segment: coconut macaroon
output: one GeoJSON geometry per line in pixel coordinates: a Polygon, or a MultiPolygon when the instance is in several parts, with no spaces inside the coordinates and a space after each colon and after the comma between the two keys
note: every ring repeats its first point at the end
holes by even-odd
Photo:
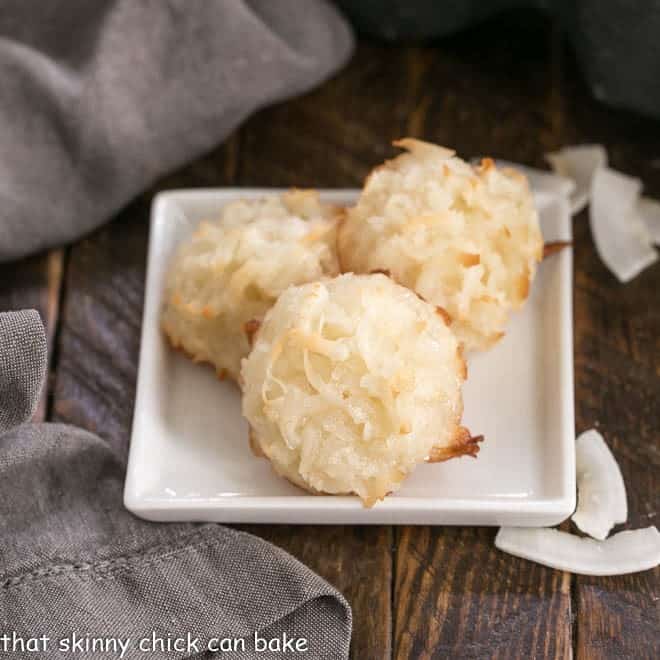
{"type": "Polygon", "coordinates": [[[192,236],[180,249],[171,267],[166,287],[162,326],[172,345],[182,350],[196,361],[211,363],[221,376],[228,375],[238,380],[241,359],[250,351],[245,323],[261,319],[283,290],[293,284],[300,284],[339,273],[335,249],[337,208],[320,203],[318,194],[311,190],[292,190],[280,196],[271,196],[256,200],[242,200],[227,204],[218,220],[202,222],[192,236]]]}
{"type": "Polygon", "coordinates": [[[457,339],[435,308],[384,275],[348,275],[287,289],[269,311],[255,335],[253,349],[242,364],[243,412],[250,425],[250,444],[255,452],[271,460],[276,472],[313,493],[357,494],[368,507],[398,488],[417,463],[439,460],[478,452],[477,442],[461,424],[462,406],[461,386],[466,376],[465,362],[457,339]]]}
{"type": "Polygon", "coordinates": [[[376,270],[387,271],[396,281],[413,289],[426,300],[445,309],[452,320],[452,328],[467,349],[486,349],[503,335],[509,311],[520,307],[527,297],[537,264],[543,255],[543,241],[533,200],[526,178],[511,168],[498,170],[491,159],[485,159],[475,168],[455,156],[453,151],[408,137],[394,143],[408,151],[375,169],[368,178],[357,204],[349,210],[339,229],[338,243],[339,259],[343,272],[369,273],[376,270]]]}

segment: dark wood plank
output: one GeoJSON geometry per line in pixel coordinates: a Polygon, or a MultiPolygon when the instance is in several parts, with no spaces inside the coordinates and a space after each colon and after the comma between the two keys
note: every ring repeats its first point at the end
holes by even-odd
{"type": "MultiPolygon", "coordinates": [[[[247,122],[242,132],[243,143],[238,181],[244,185],[332,187],[359,187],[370,170],[394,153],[391,142],[411,131],[411,116],[416,112],[423,72],[430,62],[428,53],[420,48],[401,49],[363,44],[358,49],[349,65],[333,79],[310,94],[260,112],[247,122]]],[[[433,88],[424,93],[434,93],[433,88]]]]}
{"type": "Polygon", "coordinates": [[[149,198],[145,195],[128,206],[111,224],[74,245],[71,249],[65,280],[65,293],[61,313],[58,348],[58,360],[52,410],[53,421],[70,423],[100,434],[122,457],[126,455],[133,408],[142,311],[148,225],[149,198]]]}
{"type": "MultiPolygon", "coordinates": [[[[629,521],[621,529],[657,525],[660,500],[658,485],[660,437],[660,309],[657,304],[660,285],[660,265],[656,264],[626,285],[620,284],[607,270],[596,255],[589,229],[587,213],[575,218],[575,289],[576,423],[579,431],[594,427],[601,431],[620,464],[628,491],[629,521]]],[[[576,576],[574,586],[577,621],[576,657],[580,659],[621,658],[660,658],[658,594],[660,587],[660,569],[626,576],[606,578],[576,576]]],[[[611,110],[592,100],[578,76],[565,81],[565,128],[568,142],[597,142],[606,144],[612,167],[642,179],[648,194],[660,199],[660,123],[611,110]]],[[[575,70],[568,55],[566,71],[575,70]]]]}
{"type": "MultiPolygon", "coordinates": [[[[481,528],[401,527],[396,530],[394,613],[394,658],[568,658],[571,653],[571,576],[505,555],[494,548],[495,530],[481,528]]],[[[557,96],[552,26],[526,12],[509,15],[418,52],[423,63],[416,110],[411,115],[409,129],[430,140],[455,148],[462,157],[490,155],[538,166],[543,164],[543,152],[559,146],[560,109],[557,96]]],[[[386,99],[379,99],[377,105],[386,105],[386,99]]]]}
{"type": "MultiPolygon", "coordinates": [[[[46,328],[49,356],[49,364],[52,364],[54,339],[58,317],[64,255],[64,250],[58,249],[13,263],[0,264],[0,311],[5,311],[32,308],[39,312],[46,328]]],[[[42,393],[40,401],[33,417],[34,422],[45,420],[50,389],[48,384],[53,379],[49,369],[48,382],[42,393]]]]}
{"type": "Polygon", "coordinates": [[[564,658],[570,656],[570,575],[508,556],[495,549],[493,542],[495,531],[484,528],[403,527],[398,529],[396,568],[395,572],[396,636],[395,658],[564,658]]]}

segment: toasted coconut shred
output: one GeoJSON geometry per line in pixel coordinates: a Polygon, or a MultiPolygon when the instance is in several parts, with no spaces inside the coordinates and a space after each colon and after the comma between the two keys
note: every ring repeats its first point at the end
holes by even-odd
{"type": "Polygon", "coordinates": [[[414,139],[404,139],[394,143],[408,151],[370,173],[356,206],[350,209],[338,232],[339,259],[344,271],[366,273],[378,270],[387,270],[394,280],[414,290],[427,301],[444,309],[452,319],[452,329],[468,350],[488,348],[504,334],[509,313],[522,306],[528,294],[538,263],[542,257],[543,243],[533,199],[525,176],[512,169],[498,169],[492,160],[484,158],[477,168],[454,156],[450,150],[414,139]]]}
{"type": "Polygon", "coordinates": [[[336,494],[356,493],[368,507],[397,488],[419,462],[476,454],[478,440],[459,424],[462,413],[461,386],[466,372],[458,341],[434,307],[382,274],[350,275],[287,289],[266,316],[256,336],[254,348],[242,364],[243,412],[252,430],[252,442],[271,461],[276,472],[309,491],[336,494]]]}
{"type": "Polygon", "coordinates": [[[249,352],[251,335],[257,330],[259,321],[284,289],[293,284],[300,284],[338,273],[335,246],[338,209],[321,203],[315,191],[293,190],[280,196],[272,196],[257,200],[237,201],[225,206],[219,220],[201,223],[188,242],[181,247],[172,265],[168,277],[161,326],[173,346],[182,350],[197,362],[211,362],[220,373],[226,372],[234,379],[238,378],[241,358],[249,352]]]}
{"type": "Polygon", "coordinates": [[[544,528],[500,528],[494,543],[498,549],[513,555],[553,568],[579,574],[599,576],[619,575],[641,571],[653,568],[660,563],[660,534],[655,526],[631,531],[624,531],[614,535],[605,541],[599,541],[589,538],[576,536],[559,530],[544,528]]]}
{"type": "Polygon", "coordinates": [[[571,518],[580,530],[596,539],[605,540],[614,525],[625,522],[628,516],[626,492],[622,475],[618,465],[599,431],[592,429],[581,434],[576,441],[576,460],[578,499],[577,510],[571,518]]]}
{"type": "Polygon", "coordinates": [[[567,248],[572,246],[572,241],[552,241],[544,244],[543,255],[544,260],[558,253],[567,248]]]}

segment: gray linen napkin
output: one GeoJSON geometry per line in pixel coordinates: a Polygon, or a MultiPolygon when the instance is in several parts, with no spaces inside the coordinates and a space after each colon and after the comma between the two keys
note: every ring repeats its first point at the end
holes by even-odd
{"type": "Polygon", "coordinates": [[[213,147],[255,109],[304,91],[333,73],[349,56],[353,45],[350,30],[335,10],[323,0],[63,0],[2,0],[0,7],[0,262],[78,238],[95,228],[159,176],[213,147]]]}
{"type": "Polygon", "coordinates": [[[46,366],[45,333],[36,311],[0,313],[0,657],[35,658],[120,658],[118,642],[108,642],[118,653],[80,652],[72,635],[81,640],[129,638],[129,648],[122,657],[133,659],[201,657],[210,638],[245,638],[245,652],[219,654],[229,658],[260,658],[299,657],[336,659],[347,657],[351,631],[351,611],[340,593],[284,551],[255,537],[217,525],[157,524],[140,521],[122,508],[123,464],[105,442],[93,434],[64,424],[25,424],[37,400],[46,366]],[[264,639],[282,639],[284,635],[307,639],[308,653],[254,653],[254,632],[264,639]],[[140,639],[151,640],[152,631],[161,639],[198,638],[199,644],[183,651],[145,642],[151,652],[139,649],[140,639]],[[44,635],[51,640],[35,652],[21,651],[21,642],[44,635]],[[3,649],[2,635],[9,636],[3,649]]]}
{"type": "Polygon", "coordinates": [[[0,336],[0,434],[30,418],[35,411],[45,374],[47,363],[47,351],[46,340],[38,313],[34,310],[27,310],[4,316],[0,336]],[[36,326],[37,330],[26,337],[25,329],[36,326]]]}

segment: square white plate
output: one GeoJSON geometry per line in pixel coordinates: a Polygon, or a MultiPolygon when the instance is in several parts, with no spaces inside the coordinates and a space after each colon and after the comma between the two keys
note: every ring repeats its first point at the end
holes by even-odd
{"type": "MultiPolygon", "coordinates": [[[[130,454],[124,497],[127,509],[150,520],[285,523],[335,523],[510,525],[555,525],[573,512],[575,500],[572,322],[572,250],[565,250],[541,264],[526,306],[511,318],[506,336],[492,351],[469,358],[469,377],[464,391],[466,427],[486,437],[477,459],[463,458],[439,464],[419,466],[400,491],[367,510],[355,496],[310,496],[274,474],[267,460],[254,458],[248,446],[246,422],[241,418],[239,390],[233,383],[218,381],[213,370],[192,363],[167,346],[160,331],[159,318],[167,266],[177,246],[201,219],[217,216],[221,206],[238,197],[253,197],[281,191],[270,189],[181,190],[159,194],[153,202],[141,350],[130,454]]],[[[545,240],[571,239],[570,215],[566,199],[536,194],[545,240]]],[[[358,192],[354,190],[322,191],[323,200],[350,204],[358,192]]]]}

